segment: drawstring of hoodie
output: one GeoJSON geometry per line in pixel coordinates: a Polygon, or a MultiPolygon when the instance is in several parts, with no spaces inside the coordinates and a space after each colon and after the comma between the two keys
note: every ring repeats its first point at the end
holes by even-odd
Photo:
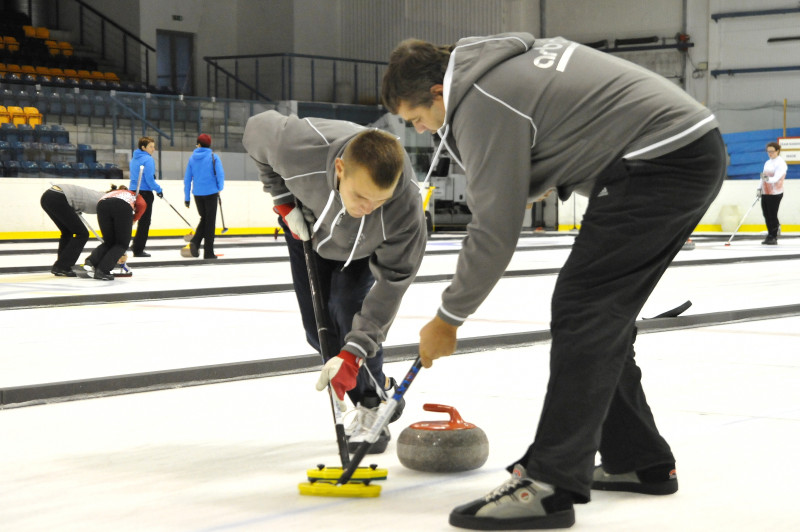
{"type": "Polygon", "coordinates": [[[437,164],[441,151],[444,146],[443,136],[435,152],[430,166],[426,176],[421,186],[427,185],[429,181],[433,171],[437,164]]]}
{"type": "MultiPolygon", "coordinates": [[[[321,225],[332,205],[335,197],[336,191],[332,189],[327,203],[320,216],[313,226],[313,232],[317,231],[321,225]]],[[[347,260],[342,268],[346,268],[352,260],[356,250],[359,241],[362,234],[366,217],[362,215],[357,235],[356,235],[353,247],[347,260]]],[[[336,216],[335,220],[332,224],[329,236],[318,244],[317,250],[329,240],[333,236],[333,232],[339,217],[347,211],[343,204],[342,210],[336,216]]]]}

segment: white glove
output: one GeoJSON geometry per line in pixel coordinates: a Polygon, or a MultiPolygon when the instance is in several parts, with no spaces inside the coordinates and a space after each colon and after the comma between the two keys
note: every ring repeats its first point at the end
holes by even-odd
{"type": "Polygon", "coordinates": [[[311,237],[305,217],[302,209],[298,209],[294,203],[288,203],[273,207],[273,211],[280,215],[294,236],[296,240],[308,241],[311,237]]]}

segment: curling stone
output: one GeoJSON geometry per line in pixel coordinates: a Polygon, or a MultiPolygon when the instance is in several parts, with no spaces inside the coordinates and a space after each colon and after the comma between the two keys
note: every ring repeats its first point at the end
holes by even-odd
{"type": "Polygon", "coordinates": [[[396,445],[398,457],[402,465],[410,469],[427,472],[453,472],[466,471],[479,468],[487,461],[489,450],[488,440],[483,430],[473,424],[464,421],[453,406],[435,404],[426,404],[422,407],[425,411],[449,413],[451,419],[444,421],[424,421],[411,424],[402,431],[396,445]]]}

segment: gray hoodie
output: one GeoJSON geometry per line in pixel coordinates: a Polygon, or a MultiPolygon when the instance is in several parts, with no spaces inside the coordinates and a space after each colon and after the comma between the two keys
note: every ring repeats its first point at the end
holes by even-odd
{"type": "Polygon", "coordinates": [[[537,40],[527,33],[512,33],[486,37],[472,37],[460,40],[452,53],[444,81],[445,123],[438,132],[451,156],[466,170],[468,203],[472,216],[454,279],[444,293],[438,315],[450,324],[459,325],[483,302],[502,275],[513,255],[524,217],[526,204],[554,187],[563,201],[574,191],[588,195],[598,174],[617,159],[653,159],[685,146],[718,126],[713,114],[670,81],[632,63],[559,37],[537,40]]]}
{"type": "Polygon", "coordinates": [[[83,213],[96,214],[97,210],[97,204],[106,192],[98,191],[75,185],[65,184],[54,184],[53,189],[64,193],[68,203],[77,213],[83,213]]]}
{"type": "Polygon", "coordinates": [[[352,329],[345,339],[348,350],[359,356],[372,357],[384,340],[405,292],[414,279],[424,255],[427,235],[419,187],[409,157],[405,155],[405,168],[392,197],[378,209],[360,219],[351,218],[344,208],[338,189],[334,163],[336,157],[341,157],[348,142],[365,128],[350,122],[282,115],[275,111],[268,111],[249,118],[242,142],[258,167],[264,191],[271,194],[275,205],[298,201],[313,211],[316,222],[313,227],[312,244],[319,255],[327,259],[348,262],[367,257],[376,282],[365,298],[360,312],[355,315],[352,329]]]}

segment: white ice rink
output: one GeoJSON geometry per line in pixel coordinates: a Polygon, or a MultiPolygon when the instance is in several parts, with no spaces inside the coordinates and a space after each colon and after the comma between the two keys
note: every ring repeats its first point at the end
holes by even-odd
{"type": "MultiPolygon", "coordinates": [[[[8,404],[14,394],[56,383],[75,389],[114,376],[141,375],[309,355],[293,292],[280,288],[290,282],[288,262],[249,262],[245,259],[285,256],[285,249],[270,238],[219,237],[216,252],[225,254],[214,264],[179,258],[180,239],[153,239],[148,246],[152,259],[131,259],[134,277],[110,282],[54,277],[46,271],[54,259],[54,242],[0,244],[0,394],[0,532],[63,531],[447,531],[449,510],[493,489],[508,477],[503,468],[521,455],[532,441],[548,377],[548,343],[458,354],[421,371],[406,395],[407,407],[401,419],[391,426],[393,439],[387,451],[366,460],[390,471],[376,499],[342,499],[299,496],[297,486],[316,463],[339,466],[327,394],[315,392],[316,370],[251,379],[75,400],[8,404]],[[467,473],[420,473],[402,467],[394,443],[404,427],[421,420],[443,419],[444,415],[422,411],[424,402],[454,405],[465,419],[484,429],[491,445],[487,464],[467,473]],[[230,294],[203,298],[203,291],[231,286],[230,294]],[[112,298],[101,304],[81,304],[93,298],[112,298]],[[34,307],[37,299],[52,306],[34,307]]],[[[590,504],[576,506],[576,531],[800,531],[798,499],[800,423],[800,238],[787,235],[776,247],[761,245],[754,235],[725,248],[723,239],[696,237],[697,249],[680,253],[641,313],[649,318],[691,299],[687,317],[711,316],[711,325],[639,334],[636,346],[647,396],[661,430],[676,453],[680,491],[667,497],[593,491],[590,504]]],[[[568,254],[572,234],[524,237],[508,271],[526,274],[505,277],[477,313],[461,329],[464,338],[547,330],[555,272],[568,254]]],[[[414,345],[420,328],[434,314],[447,281],[430,281],[430,276],[453,273],[459,238],[433,237],[419,275],[424,281],[410,287],[385,346],[414,345]]],[[[412,364],[410,359],[387,363],[386,373],[400,379],[412,364]]]]}

